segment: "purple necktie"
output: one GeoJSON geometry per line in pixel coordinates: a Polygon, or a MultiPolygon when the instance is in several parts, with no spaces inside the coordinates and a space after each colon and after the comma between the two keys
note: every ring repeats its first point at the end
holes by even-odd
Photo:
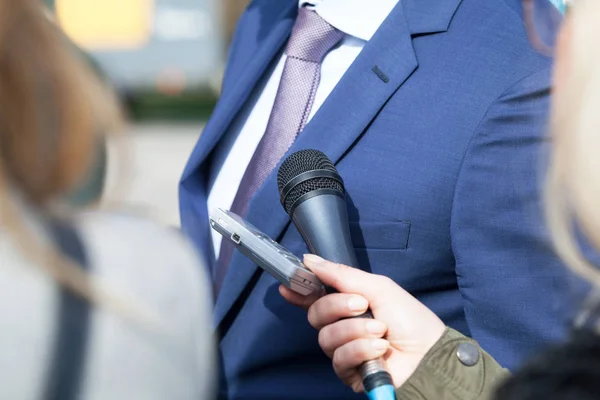
{"type": "MultiPolygon", "coordinates": [[[[286,48],[286,62],[266,130],[245,172],[230,210],[243,217],[246,215],[250,199],[260,187],[293,143],[297,136],[301,132],[308,120],[320,79],[321,62],[325,56],[343,38],[344,33],[334,28],[315,12],[301,7],[286,48]]],[[[215,273],[215,295],[219,292],[228,268],[234,248],[228,241],[223,240],[221,245],[215,273]]]]}

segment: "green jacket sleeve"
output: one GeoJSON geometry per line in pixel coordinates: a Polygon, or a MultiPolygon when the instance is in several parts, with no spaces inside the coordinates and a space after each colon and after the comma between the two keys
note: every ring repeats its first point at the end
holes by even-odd
{"type": "Polygon", "coordinates": [[[504,369],[473,340],[448,327],[445,333],[424,358],[412,376],[396,392],[397,400],[492,400],[495,389],[502,381],[509,376],[508,370],[504,369]]]}

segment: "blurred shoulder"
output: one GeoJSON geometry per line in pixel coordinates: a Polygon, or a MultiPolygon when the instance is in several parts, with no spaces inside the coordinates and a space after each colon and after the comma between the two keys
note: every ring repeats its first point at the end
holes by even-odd
{"type": "Polygon", "coordinates": [[[130,388],[136,388],[138,398],[151,399],[169,398],[198,399],[207,398],[212,388],[215,355],[213,331],[210,327],[212,310],[212,290],[200,255],[179,230],[130,214],[103,211],[80,214],[77,226],[88,254],[93,279],[121,299],[143,312],[149,311],[148,316],[155,318],[161,323],[158,329],[146,329],[127,323],[115,313],[97,312],[95,339],[92,345],[93,362],[88,374],[90,381],[89,391],[100,394],[97,398],[128,398],[120,393],[130,391],[121,385],[106,384],[126,379],[130,388]],[[123,355],[144,368],[132,371],[126,362],[118,366],[114,366],[114,357],[120,359],[123,355]]]}
{"type": "Polygon", "coordinates": [[[124,213],[100,211],[82,213],[78,221],[78,228],[84,241],[94,275],[107,285],[134,295],[145,301],[153,303],[160,310],[169,312],[178,304],[183,307],[189,306],[196,307],[202,303],[202,313],[208,313],[211,296],[211,289],[203,260],[193,246],[177,228],[164,226],[151,220],[124,213]]]}

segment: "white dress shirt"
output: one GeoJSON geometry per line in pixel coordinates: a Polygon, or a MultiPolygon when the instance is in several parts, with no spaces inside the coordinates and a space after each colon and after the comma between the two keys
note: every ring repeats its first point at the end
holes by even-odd
{"type": "MultiPolygon", "coordinates": [[[[214,175],[210,177],[211,187],[207,202],[209,211],[217,207],[227,209],[231,207],[245,171],[265,131],[273,106],[284,67],[286,56],[282,54],[277,64],[268,77],[255,90],[254,94],[230,129],[216,153],[214,175]]],[[[318,110],[364,47],[399,1],[397,0],[372,0],[367,3],[363,0],[299,0],[299,7],[306,5],[314,9],[325,21],[346,34],[340,45],[331,50],[324,59],[321,68],[321,79],[309,117],[309,121],[318,110]]],[[[212,239],[216,258],[218,258],[221,241],[221,235],[212,229],[212,239]]]]}

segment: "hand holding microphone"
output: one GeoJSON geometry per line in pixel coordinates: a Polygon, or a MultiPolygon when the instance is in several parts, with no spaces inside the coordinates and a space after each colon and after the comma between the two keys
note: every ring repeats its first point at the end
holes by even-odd
{"type": "Polygon", "coordinates": [[[306,255],[303,263],[325,284],[336,288],[339,292],[319,298],[301,296],[282,286],[279,291],[285,299],[293,304],[308,310],[308,318],[311,325],[319,331],[319,343],[324,352],[332,359],[335,372],[342,381],[356,391],[363,391],[362,379],[359,369],[363,363],[380,357],[384,358],[395,387],[399,387],[412,375],[423,358],[443,334],[446,328],[444,324],[433,312],[387,277],[371,274],[357,269],[323,260],[312,255],[306,255]],[[369,307],[375,319],[351,318],[363,313],[369,307]]]}
{"type": "MultiPolygon", "coordinates": [[[[358,268],[356,257],[350,235],[344,184],[336,168],[323,152],[315,150],[303,150],[292,154],[283,162],[278,172],[278,184],[282,205],[298,229],[311,252],[334,262],[358,268]]],[[[386,400],[395,398],[392,379],[380,357],[372,357],[360,364],[359,369],[361,386],[372,400],[386,400]]],[[[351,315],[351,317],[362,317],[363,320],[372,319],[371,313],[366,306],[360,315],[351,315]]],[[[337,288],[331,286],[326,284],[329,294],[337,288]]],[[[360,321],[359,323],[366,323],[369,321],[360,321]]],[[[384,352],[386,346],[381,346],[384,352]]]]}

